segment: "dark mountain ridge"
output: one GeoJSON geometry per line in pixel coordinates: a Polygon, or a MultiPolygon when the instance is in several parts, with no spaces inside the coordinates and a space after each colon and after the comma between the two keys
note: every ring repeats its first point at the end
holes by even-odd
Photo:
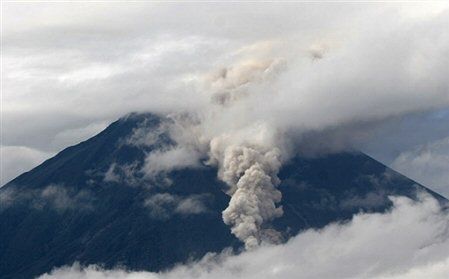
{"type": "MultiPolygon", "coordinates": [[[[208,252],[219,252],[226,247],[241,248],[242,244],[230,233],[230,229],[222,221],[221,213],[230,200],[224,192],[225,185],[217,179],[217,170],[212,167],[175,170],[148,180],[139,170],[143,165],[147,154],[163,145],[174,144],[164,132],[157,134],[157,140],[148,145],[129,143],[136,131],[143,129],[149,131],[156,130],[163,119],[153,114],[131,114],[111,124],[99,134],[77,145],[67,148],[32,170],[19,176],[0,189],[0,278],[30,278],[49,271],[55,267],[73,264],[76,260],[82,264],[100,264],[108,268],[119,265],[134,270],[160,271],[178,263],[201,258],[208,252]]],[[[445,198],[390,169],[364,154],[355,152],[333,154],[315,158],[295,157],[281,169],[279,176],[282,181],[279,188],[283,195],[282,204],[285,214],[271,223],[272,227],[283,233],[285,239],[307,228],[320,228],[331,222],[346,220],[359,211],[381,212],[389,209],[391,205],[388,195],[401,195],[417,199],[417,190],[426,192],[445,203],[445,198]]]]}

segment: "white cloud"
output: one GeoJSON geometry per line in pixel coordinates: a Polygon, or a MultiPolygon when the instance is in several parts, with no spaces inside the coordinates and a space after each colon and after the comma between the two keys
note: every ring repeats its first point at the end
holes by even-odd
{"type": "Polygon", "coordinates": [[[77,266],[59,268],[39,278],[87,278],[91,279],[104,278],[265,278],[321,278],[363,278],[367,279],[382,278],[396,279],[405,278],[446,278],[449,270],[449,213],[441,209],[436,200],[426,195],[421,195],[419,203],[404,197],[393,197],[394,209],[383,214],[378,213],[372,214],[362,213],[355,215],[350,222],[331,224],[320,230],[307,230],[292,238],[285,244],[273,246],[262,246],[255,250],[237,255],[225,252],[219,255],[209,255],[200,261],[189,265],[181,265],[163,273],[134,272],[117,269],[113,270],[105,270],[96,266],[83,267],[77,266]]]}
{"type": "Polygon", "coordinates": [[[59,211],[62,211],[70,209],[82,210],[83,209],[92,209],[92,198],[91,194],[87,190],[83,190],[76,192],[67,189],[63,186],[59,185],[49,185],[42,190],[39,197],[35,198],[31,202],[35,204],[35,207],[41,207],[42,205],[49,204],[53,208],[59,211]],[[43,204],[38,200],[42,198],[43,204]]]}
{"type": "Polygon", "coordinates": [[[181,200],[177,206],[175,212],[183,215],[198,214],[203,213],[208,211],[206,206],[203,202],[209,197],[206,195],[191,195],[187,197],[182,199],[181,200]]]}
{"type": "Polygon", "coordinates": [[[428,186],[437,192],[449,198],[449,137],[423,145],[419,146],[411,150],[402,153],[393,161],[392,166],[393,168],[426,186],[428,186]]]}
{"type": "Polygon", "coordinates": [[[106,182],[120,182],[120,177],[119,175],[115,173],[116,165],[116,163],[112,163],[104,175],[104,179],[102,179],[106,182]]]}
{"type": "Polygon", "coordinates": [[[167,219],[176,214],[183,215],[192,215],[204,213],[208,211],[206,204],[207,199],[210,198],[207,194],[198,194],[186,196],[180,196],[167,193],[158,193],[153,195],[149,198],[145,200],[144,205],[149,211],[152,218],[162,220],[167,219]]]}
{"type": "Polygon", "coordinates": [[[145,158],[145,164],[143,170],[147,176],[155,175],[161,172],[169,172],[173,170],[181,169],[186,168],[193,168],[201,166],[200,161],[201,154],[195,150],[189,149],[190,148],[176,146],[165,150],[157,150],[153,151],[145,158]]]}

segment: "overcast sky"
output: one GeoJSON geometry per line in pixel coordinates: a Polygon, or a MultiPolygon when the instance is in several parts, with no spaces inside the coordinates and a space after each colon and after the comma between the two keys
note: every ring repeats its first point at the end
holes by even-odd
{"type": "Polygon", "coordinates": [[[449,48],[448,7],[443,3],[414,4],[322,3],[206,3],[93,3],[3,2],[3,25],[2,166],[2,185],[21,173],[32,168],[64,148],[91,137],[116,119],[132,111],[169,111],[202,106],[203,99],[192,84],[200,75],[231,64],[245,55],[285,59],[290,70],[280,79],[280,90],[297,92],[308,89],[301,106],[278,101],[286,111],[300,108],[304,113],[293,113],[291,117],[306,118],[309,114],[318,121],[300,123],[304,126],[328,129],[331,125],[347,127],[350,122],[371,123],[353,135],[369,130],[369,135],[350,142],[373,157],[431,188],[449,197],[449,103],[448,90],[449,48]],[[320,118],[334,110],[339,112],[329,115],[335,122],[320,118]]]}

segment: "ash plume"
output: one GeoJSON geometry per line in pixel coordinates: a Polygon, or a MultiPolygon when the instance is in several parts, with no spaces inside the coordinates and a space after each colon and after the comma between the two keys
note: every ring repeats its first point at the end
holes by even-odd
{"type": "MultiPolygon", "coordinates": [[[[261,242],[263,235],[263,231],[262,227],[265,223],[283,215],[282,207],[277,207],[275,204],[280,202],[282,196],[280,191],[276,189],[280,182],[277,174],[281,165],[281,157],[279,149],[275,147],[270,149],[263,148],[259,146],[231,145],[221,149],[215,138],[211,143],[211,153],[213,157],[220,161],[220,170],[219,177],[231,187],[228,193],[231,197],[228,207],[223,212],[223,220],[227,225],[231,226],[231,232],[238,238],[244,242],[247,249],[252,249],[258,246],[261,242]]],[[[277,238],[270,238],[269,242],[277,242],[277,238]]]]}
{"type": "MultiPolygon", "coordinates": [[[[228,207],[222,212],[223,222],[231,227],[231,232],[244,243],[246,249],[253,249],[263,242],[278,243],[281,239],[280,233],[270,228],[269,222],[283,215],[282,207],[278,205],[282,197],[281,193],[276,187],[281,183],[277,175],[282,164],[286,157],[286,141],[280,129],[267,120],[256,121],[241,114],[250,110],[247,102],[253,95],[262,93],[257,88],[274,80],[279,73],[285,68],[285,62],[281,59],[245,59],[229,67],[226,67],[216,73],[202,75],[200,88],[201,92],[210,97],[208,103],[203,110],[193,113],[179,113],[170,115],[171,123],[169,130],[170,136],[181,147],[177,150],[195,150],[198,154],[203,153],[207,159],[206,164],[218,167],[218,177],[230,187],[226,192],[231,198],[228,207]]],[[[158,157],[165,157],[164,153],[159,152],[158,157]]]]}
{"type": "MultiPolygon", "coordinates": [[[[227,192],[231,197],[228,207],[222,212],[223,222],[231,227],[231,232],[245,244],[245,248],[249,250],[256,248],[262,241],[277,243],[280,239],[280,234],[267,226],[268,222],[283,215],[282,207],[276,205],[281,201],[282,194],[276,187],[281,183],[277,175],[281,166],[283,158],[280,143],[276,138],[281,136],[277,129],[266,121],[252,122],[244,123],[239,129],[229,129],[223,134],[211,138],[209,145],[209,163],[218,165],[219,170],[218,177],[227,184],[230,188],[227,192]]],[[[239,110],[248,110],[246,106],[238,107],[246,99],[257,93],[252,87],[271,81],[285,68],[285,61],[281,59],[266,59],[258,60],[243,61],[228,69],[211,83],[212,109],[215,115],[220,115],[232,112],[232,107],[237,106],[239,110]],[[216,103],[218,93],[221,101],[216,103]]]]}

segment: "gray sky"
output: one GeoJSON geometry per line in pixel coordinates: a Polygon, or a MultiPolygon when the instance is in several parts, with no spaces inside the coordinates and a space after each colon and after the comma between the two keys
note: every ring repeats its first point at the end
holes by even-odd
{"type": "MultiPolygon", "coordinates": [[[[3,87],[2,106],[3,136],[1,145],[2,159],[2,184],[43,161],[64,148],[88,138],[103,129],[107,124],[131,111],[169,111],[202,107],[205,99],[200,80],[206,74],[221,68],[238,69],[242,61],[263,61],[274,58],[286,62],[287,68],[272,85],[259,90],[280,90],[278,97],[268,104],[262,104],[261,99],[253,98],[261,112],[277,115],[276,121],[297,129],[345,131],[344,139],[374,157],[429,187],[449,196],[449,107],[448,86],[449,52],[448,7],[443,3],[414,4],[322,3],[202,3],[81,3],[3,2],[3,87]]],[[[260,119],[260,113],[248,119],[260,119]]]]}

